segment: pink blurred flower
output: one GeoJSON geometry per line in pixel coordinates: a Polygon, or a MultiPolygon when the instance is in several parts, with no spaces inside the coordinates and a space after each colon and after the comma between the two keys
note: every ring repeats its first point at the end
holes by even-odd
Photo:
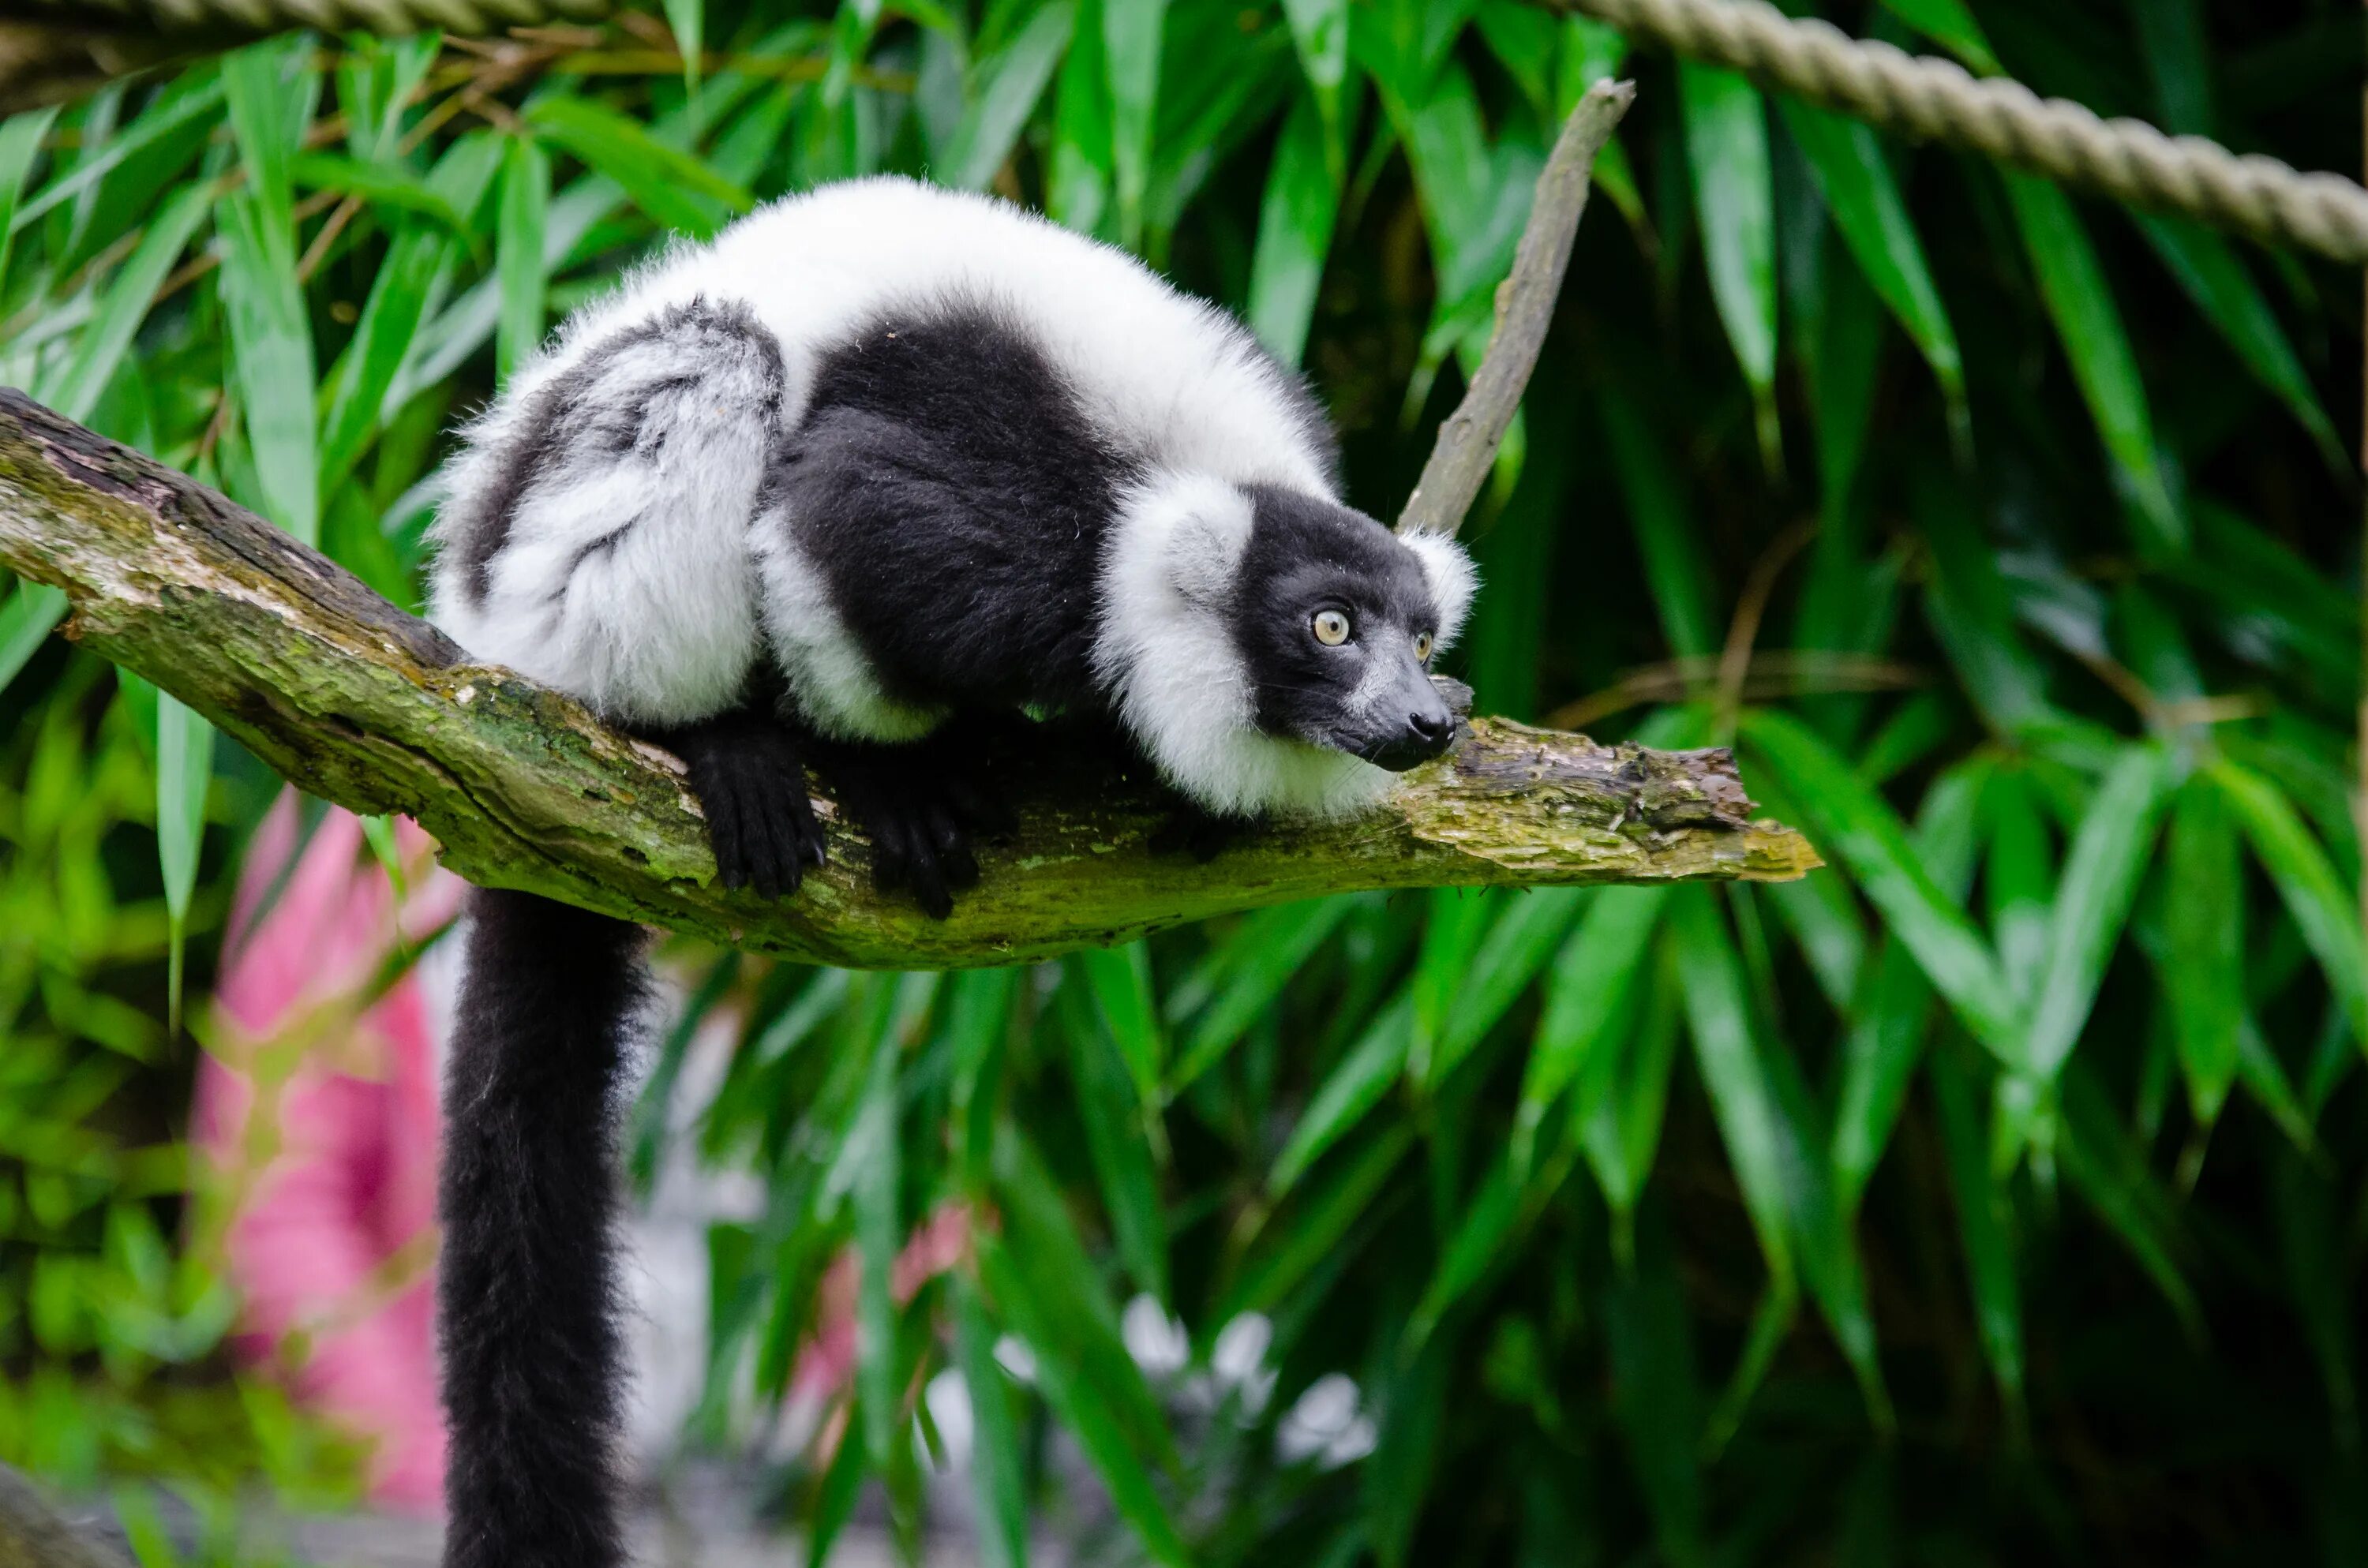
{"type": "Polygon", "coordinates": [[[406,820],[397,824],[406,893],[400,901],[353,814],[332,809],[299,854],[296,798],[279,800],[251,844],[233,906],[206,1055],[198,1070],[192,1138],[227,1209],[219,1235],[223,1266],[245,1299],[238,1353],[281,1369],[300,1402],[373,1443],[370,1495],[382,1505],[427,1513],[438,1506],[445,1449],[438,1402],[432,1325],[438,1021],[418,972],[408,969],[379,995],[370,992],[402,941],[427,937],[456,916],[462,884],[427,858],[428,836],[406,820]]]}

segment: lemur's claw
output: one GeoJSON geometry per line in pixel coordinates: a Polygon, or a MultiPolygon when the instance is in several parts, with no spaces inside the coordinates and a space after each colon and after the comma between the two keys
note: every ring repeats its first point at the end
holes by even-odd
{"type": "Polygon", "coordinates": [[[951,765],[915,747],[845,746],[825,754],[825,767],[843,807],[871,840],[874,886],[882,892],[908,892],[925,914],[939,921],[951,916],[953,894],[976,887],[981,876],[972,845],[973,835],[1008,831],[1013,819],[1008,807],[974,780],[951,770],[951,765]]]}
{"type": "Polygon", "coordinates": [[[653,737],[684,758],[691,789],[704,812],[722,885],[731,892],[751,887],[768,900],[796,892],[808,868],[825,864],[826,839],[814,814],[795,736],[774,719],[743,710],[653,737]]]}

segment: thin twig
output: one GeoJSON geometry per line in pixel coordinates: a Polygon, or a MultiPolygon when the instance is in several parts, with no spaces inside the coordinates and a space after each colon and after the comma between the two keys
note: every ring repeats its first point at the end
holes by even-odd
{"type": "Polygon", "coordinates": [[[1589,89],[1566,120],[1538,181],[1531,211],[1519,244],[1512,269],[1497,293],[1495,324],[1484,358],[1457,409],[1443,425],[1420,477],[1396,524],[1401,534],[1426,530],[1452,536],[1477,498],[1540,357],[1588,198],[1594,161],[1634,100],[1634,85],[1626,82],[1603,82],[1589,89]]]}

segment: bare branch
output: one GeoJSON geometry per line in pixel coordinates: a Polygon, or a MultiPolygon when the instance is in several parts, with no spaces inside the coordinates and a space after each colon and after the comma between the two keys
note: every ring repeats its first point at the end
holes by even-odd
{"type": "Polygon", "coordinates": [[[1425,468],[1397,522],[1397,531],[1454,534],[1479,494],[1542,352],[1591,185],[1594,161],[1634,100],[1634,83],[1606,81],[1591,86],[1566,120],[1536,185],[1534,201],[1510,271],[1497,292],[1493,330],[1484,358],[1456,410],[1442,426],[1425,468]]]}
{"type": "Polygon", "coordinates": [[[863,967],[963,967],[1031,960],[1226,911],[1356,888],[1797,877],[1819,862],[1795,832],[1754,822],[1727,752],[1657,753],[1483,720],[1452,759],[1415,773],[1386,808],[1353,823],[1258,833],[1206,865],[1150,850],[1166,811],[1148,780],[1122,777],[1101,750],[1053,731],[988,765],[1002,769],[1020,807],[1020,831],[981,853],[984,881],[942,924],[870,889],[868,846],[823,799],[831,864],[786,902],[721,890],[697,806],[672,756],[606,727],[573,700],[505,671],[472,665],[439,632],[380,598],[337,565],[194,482],[9,392],[0,391],[0,563],[69,594],[68,636],[170,690],[303,790],[359,811],[407,812],[438,837],[446,862],[472,881],[539,892],[576,904],[772,952],[863,967]]]}

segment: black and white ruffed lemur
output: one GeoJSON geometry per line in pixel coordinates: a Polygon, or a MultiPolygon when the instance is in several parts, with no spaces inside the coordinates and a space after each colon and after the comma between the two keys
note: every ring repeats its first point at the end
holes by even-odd
{"type": "MultiPolygon", "coordinates": [[[[1455,726],[1426,668],[1455,634],[1474,588],[1469,562],[1446,538],[1398,537],[1338,498],[1331,428],[1304,386],[1226,314],[1175,291],[1133,258],[997,201],[887,177],[833,186],[767,207],[702,245],[678,247],[574,318],[464,433],[435,532],[434,619],[469,652],[569,692],[683,756],[726,884],[787,895],[825,853],[803,772],[812,764],[871,840],[875,880],[940,916],[978,875],[968,841],[991,810],[947,721],[1046,710],[1103,718],[1204,824],[1347,814],[1378,802],[1394,773],[1447,750],[1455,726]]],[[[611,1568],[622,1561],[614,1468],[622,1381],[610,1250],[615,1098],[643,974],[635,929],[523,893],[476,894],[447,1107],[440,1324],[450,1444],[447,1568],[611,1568]]]]}

